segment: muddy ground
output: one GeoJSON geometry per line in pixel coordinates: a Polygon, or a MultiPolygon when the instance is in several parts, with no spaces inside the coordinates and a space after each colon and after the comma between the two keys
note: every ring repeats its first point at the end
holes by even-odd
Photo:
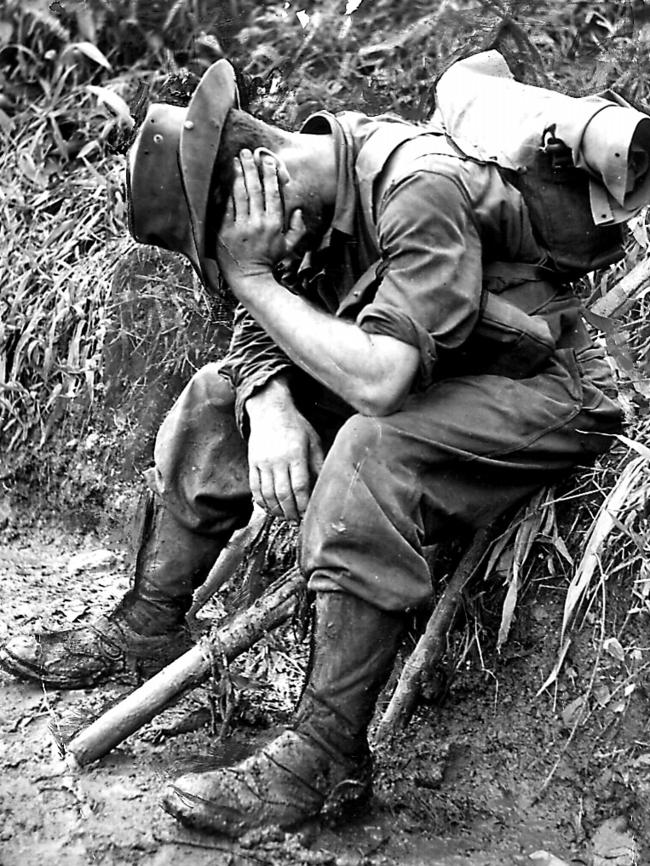
{"type": "MultiPolygon", "coordinates": [[[[552,582],[541,581],[530,590],[519,612],[514,635],[498,659],[488,636],[473,645],[451,687],[441,690],[445,698],[424,708],[400,741],[378,749],[377,789],[369,811],[344,827],[308,826],[297,836],[231,845],[218,838],[183,830],[157,803],[166,779],[191,769],[232,761],[273,735],[286,720],[299,683],[306,652],[287,631],[277,635],[242,662],[234,682],[254,687],[240,692],[233,730],[225,737],[209,688],[196,690],[98,763],[74,776],[61,772],[57,741],[131,687],[119,684],[83,692],[47,691],[0,674],[0,866],[115,864],[222,866],[293,863],[406,864],[434,866],[500,866],[504,864],[617,866],[650,863],[647,829],[650,824],[650,741],[648,703],[642,675],[630,678],[631,665],[645,663],[642,635],[630,636],[624,659],[609,656],[594,669],[604,625],[595,620],[574,643],[557,689],[535,696],[554,663],[562,593],[552,582]],[[583,723],[576,713],[586,701],[589,710],[583,723]]],[[[109,607],[128,585],[128,555],[114,537],[68,530],[47,521],[13,516],[0,535],[0,641],[16,632],[81,623],[109,607]]]]}

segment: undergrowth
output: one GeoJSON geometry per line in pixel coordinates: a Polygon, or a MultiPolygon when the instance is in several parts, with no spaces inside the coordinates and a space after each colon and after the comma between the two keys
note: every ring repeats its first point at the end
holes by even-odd
{"type": "MultiPolygon", "coordinates": [[[[436,75],[472,34],[473,44],[490,41],[508,10],[516,15],[515,45],[539,53],[556,84],[574,92],[613,85],[630,98],[647,100],[647,82],[638,65],[647,58],[646,23],[635,3],[561,3],[527,2],[500,4],[470,1],[346,3],[336,0],[305,4],[232,2],[227,9],[216,3],[63,2],[54,4],[9,0],[0,16],[0,134],[5,144],[0,155],[3,252],[0,262],[2,318],[0,341],[0,424],[6,451],[46,440],[72,400],[85,399],[90,407],[102,389],[102,351],[112,270],[126,246],[122,156],[145,98],[160,93],[167,72],[191,83],[226,47],[243,76],[243,87],[254,110],[272,120],[294,127],[315,109],[357,107],[370,112],[392,111],[421,120],[432,110],[431,87],[436,75]]],[[[602,277],[601,290],[607,288],[615,271],[602,277]]]]}

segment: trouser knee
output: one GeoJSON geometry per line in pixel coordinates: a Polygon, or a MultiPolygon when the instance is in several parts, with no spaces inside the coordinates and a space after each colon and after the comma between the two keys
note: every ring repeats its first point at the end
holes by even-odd
{"type": "Polygon", "coordinates": [[[155,466],[146,473],[148,483],[182,525],[195,531],[211,533],[240,525],[246,520],[251,511],[246,445],[235,423],[234,410],[234,393],[230,382],[221,374],[219,364],[213,363],[203,367],[192,377],[163,422],[157,436],[154,454],[155,466]]]}
{"type": "Polygon", "coordinates": [[[401,610],[421,604],[431,595],[431,580],[422,552],[422,531],[420,513],[420,490],[417,475],[409,460],[404,459],[405,444],[399,433],[387,420],[356,415],[342,427],[326,460],[312,495],[303,526],[302,566],[309,578],[312,590],[345,590],[386,610],[401,610]]]}

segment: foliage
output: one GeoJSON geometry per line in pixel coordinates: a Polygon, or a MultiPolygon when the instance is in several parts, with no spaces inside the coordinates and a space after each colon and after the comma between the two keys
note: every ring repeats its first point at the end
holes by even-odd
{"type": "MultiPolygon", "coordinates": [[[[115,16],[109,19],[107,6],[93,18],[86,7],[78,7],[74,30],[67,14],[58,17],[43,3],[9,3],[0,22],[0,134],[4,145],[0,154],[1,218],[4,254],[0,262],[2,285],[0,292],[0,422],[5,454],[41,446],[54,430],[59,430],[70,408],[81,403],[90,408],[104,392],[103,362],[116,305],[111,295],[112,275],[133,245],[125,232],[126,212],[123,185],[124,163],[120,152],[128,142],[133,123],[126,100],[134,96],[141,81],[163,79],[162,74],[142,68],[115,72],[106,54],[89,37],[95,34],[100,45],[107,41],[115,16]]],[[[173,374],[187,354],[186,330],[177,325],[178,340],[159,370],[173,374]]],[[[202,306],[189,303],[190,315],[202,306]]],[[[153,344],[165,335],[159,331],[153,344]]],[[[212,320],[202,312],[206,325],[212,320]]]]}
{"type": "Polygon", "coordinates": [[[617,86],[631,97],[646,99],[646,78],[634,73],[647,54],[645,22],[635,13],[635,3],[572,3],[524,2],[500,6],[472,0],[447,0],[427,3],[387,2],[347,4],[340,0],[307,3],[301,8],[287,3],[145,2],[95,0],[87,3],[8,0],[0,20],[0,133],[5,143],[0,163],[4,205],[2,219],[6,253],[2,261],[3,332],[0,341],[1,425],[10,449],[35,436],[42,442],[71,401],[84,392],[90,404],[101,387],[101,352],[112,265],[124,251],[124,202],[119,151],[127,147],[132,123],[127,102],[133,106],[143,89],[160,92],[164,69],[177,74],[184,63],[192,80],[227,47],[242,71],[252,107],[262,115],[294,127],[315,109],[356,106],[369,112],[392,111],[421,120],[431,109],[431,85],[436,75],[466,39],[489,42],[508,8],[518,17],[558,83],[575,92],[600,84],[617,86]]]}
{"type": "Polygon", "coordinates": [[[118,120],[111,118],[84,87],[71,83],[70,66],[56,78],[43,81],[41,97],[13,115],[4,134],[13,146],[4,148],[0,157],[3,196],[2,227],[5,254],[1,263],[3,336],[0,342],[0,404],[6,414],[3,429],[6,445],[11,450],[36,424],[41,440],[56,421],[61,406],[85,390],[92,401],[98,382],[98,355],[101,343],[107,284],[96,276],[109,271],[118,254],[122,233],[124,205],[118,160],[107,151],[105,139],[118,120]]]}

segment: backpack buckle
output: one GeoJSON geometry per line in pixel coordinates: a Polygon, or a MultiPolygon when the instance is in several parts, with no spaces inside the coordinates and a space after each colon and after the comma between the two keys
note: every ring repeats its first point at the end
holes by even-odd
{"type": "Polygon", "coordinates": [[[573,160],[571,150],[561,139],[556,136],[556,123],[544,130],[542,137],[542,151],[550,157],[551,167],[555,171],[573,167],[573,160]]]}

